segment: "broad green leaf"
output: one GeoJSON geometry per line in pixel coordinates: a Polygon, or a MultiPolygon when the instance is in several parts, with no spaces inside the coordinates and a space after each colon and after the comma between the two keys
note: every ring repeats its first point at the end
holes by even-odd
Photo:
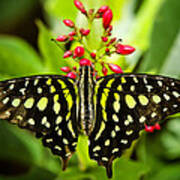
{"type": "Polygon", "coordinates": [[[177,78],[179,77],[180,79],[180,71],[179,67],[180,63],[180,55],[179,51],[180,47],[180,33],[179,31],[178,36],[175,41],[173,45],[170,50],[169,54],[167,56],[163,65],[161,69],[161,73],[168,75],[169,75],[173,76],[177,78]]]}
{"type": "Polygon", "coordinates": [[[22,129],[19,128],[1,120],[0,123],[0,159],[5,159],[10,160],[12,159],[17,161],[17,160],[27,164],[30,166],[32,166],[36,165],[40,167],[44,168],[54,173],[59,173],[60,165],[60,160],[57,156],[53,155],[49,148],[43,146],[42,142],[36,138],[34,134],[29,131],[22,129]],[[6,139],[6,141],[3,140],[6,139]]]}
{"type": "Polygon", "coordinates": [[[179,22],[180,16],[179,10],[180,6],[180,1],[174,0],[168,1],[170,0],[166,0],[157,15],[155,21],[153,29],[151,36],[150,47],[149,51],[141,66],[139,70],[142,71],[149,71],[154,70],[158,73],[159,72],[161,72],[161,68],[162,68],[166,58],[167,58],[175,42],[176,38],[178,38],[178,36],[180,25],[180,20],[179,22]]]}
{"type": "Polygon", "coordinates": [[[115,171],[114,174],[113,180],[125,179],[128,180],[137,180],[141,179],[142,176],[147,173],[148,169],[148,166],[146,164],[139,162],[128,160],[124,158],[121,158],[115,161],[114,170],[115,171]]]}
{"type": "Polygon", "coordinates": [[[54,16],[56,18],[62,18],[67,19],[71,18],[71,20],[75,20],[75,18],[77,14],[78,11],[74,5],[73,0],[72,1],[66,0],[68,1],[58,0],[46,0],[45,4],[44,5],[45,9],[50,16],[54,16]]]}
{"type": "Polygon", "coordinates": [[[1,119],[0,126],[0,151],[0,158],[2,158],[20,160],[29,164],[36,163],[38,164],[43,158],[43,148],[41,142],[40,142],[28,132],[23,130],[19,128],[9,124],[7,122],[3,122],[1,119]],[[6,139],[6,141],[3,140],[6,139]]]}
{"type": "Polygon", "coordinates": [[[142,50],[146,50],[149,44],[149,40],[151,31],[153,26],[154,20],[158,11],[160,8],[164,0],[146,0],[142,5],[136,17],[131,29],[130,34],[130,39],[132,43],[140,49],[142,50]]]}
{"type": "Polygon", "coordinates": [[[133,45],[138,49],[142,51],[146,50],[149,46],[149,41],[150,37],[154,22],[155,18],[157,20],[159,20],[159,16],[157,16],[157,13],[164,1],[165,0],[145,0],[142,4],[133,22],[132,21],[132,26],[130,27],[129,38],[128,38],[132,45],[133,45]]]}
{"type": "Polygon", "coordinates": [[[77,151],[78,156],[80,163],[80,168],[83,170],[87,169],[90,166],[94,166],[96,165],[95,161],[91,160],[89,156],[88,143],[88,137],[84,136],[79,136],[78,140],[77,151]]]}
{"type": "Polygon", "coordinates": [[[46,68],[47,66],[47,71],[58,73],[62,72],[58,69],[62,66],[68,65],[67,64],[65,59],[63,59],[63,50],[62,50],[52,41],[51,40],[53,37],[52,33],[46,28],[42,22],[38,21],[37,20],[38,29],[39,27],[39,32],[38,43],[40,51],[45,60],[46,68]]]}
{"type": "Polygon", "coordinates": [[[7,75],[0,73],[0,80],[4,80],[12,78],[10,77],[12,76],[5,74],[7,75]]]}
{"type": "MultiPolygon", "coordinates": [[[[149,170],[149,172],[157,171],[157,168],[155,167],[160,167],[163,165],[160,159],[159,155],[161,155],[164,150],[164,149],[161,142],[160,137],[160,136],[162,132],[157,131],[153,133],[148,133],[144,131],[145,132],[142,132],[141,138],[137,145],[136,150],[137,159],[141,161],[148,166],[149,170]]],[[[163,129],[164,129],[164,127],[160,127],[163,129]]]]}
{"type": "Polygon", "coordinates": [[[45,69],[44,68],[40,58],[35,51],[31,46],[21,39],[16,37],[4,36],[0,36],[0,70],[1,74],[7,75],[10,76],[19,76],[33,74],[41,72],[45,69]]]}
{"type": "MultiPolygon", "coordinates": [[[[30,167],[37,166],[45,169],[55,174],[59,175],[63,173],[61,165],[60,157],[52,154],[51,150],[50,149],[43,146],[41,140],[38,140],[36,137],[26,130],[21,129],[18,127],[8,124],[8,123],[1,120],[0,125],[0,162],[2,158],[4,160],[5,160],[11,164],[11,160],[19,162],[22,164],[25,164],[30,167]]],[[[78,164],[76,155],[74,155],[71,159],[68,166],[68,169],[72,167],[73,166],[78,164]]]]}
{"type": "MultiPolygon", "coordinates": [[[[162,130],[158,132],[152,134],[148,133],[143,133],[145,134],[139,143],[139,145],[137,148],[137,158],[144,162],[144,163],[148,165],[149,169],[149,171],[145,177],[145,180],[153,179],[154,180],[156,176],[159,177],[159,173],[162,175],[160,172],[165,170],[167,166],[168,168],[168,163],[170,160],[174,160],[179,158],[179,151],[180,153],[179,144],[179,136],[180,138],[179,129],[179,119],[170,119],[167,124],[161,126],[162,130]],[[164,160],[169,160],[167,161],[164,160]]],[[[161,180],[161,177],[156,179],[161,180]]],[[[172,166],[177,164],[173,163],[172,166]]],[[[174,178],[170,178],[168,179],[172,179],[174,178]]],[[[168,171],[167,174],[165,175],[168,175],[168,171]]]]}
{"type": "Polygon", "coordinates": [[[114,0],[112,1],[107,1],[108,5],[112,8],[113,14],[113,21],[116,21],[121,19],[124,14],[123,11],[126,5],[127,7],[128,3],[129,5],[131,0],[114,0]]]}
{"type": "Polygon", "coordinates": [[[167,124],[167,131],[164,131],[161,136],[161,141],[165,149],[165,151],[163,151],[163,156],[167,159],[174,160],[172,159],[180,158],[180,130],[179,132],[180,126],[180,118],[170,120],[167,124]]]}
{"type": "Polygon", "coordinates": [[[180,165],[179,163],[173,164],[173,163],[169,165],[167,165],[162,168],[157,167],[158,171],[156,174],[146,175],[148,176],[144,179],[147,180],[179,180],[180,178],[180,165]]]}

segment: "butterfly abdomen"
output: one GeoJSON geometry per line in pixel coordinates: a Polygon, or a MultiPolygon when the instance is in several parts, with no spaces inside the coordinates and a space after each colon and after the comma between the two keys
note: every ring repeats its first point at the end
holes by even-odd
{"type": "Polygon", "coordinates": [[[82,66],[80,70],[80,75],[78,81],[78,86],[79,100],[79,104],[77,104],[77,109],[79,109],[78,114],[78,122],[80,131],[82,130],[84,134],[89,135],[92,131],[94,124],[95,115],[94,104],[94,98],[93,100],[94,94],[94,89],[95,83],[93,77],[93,70],[91,66],[82,66]]]}

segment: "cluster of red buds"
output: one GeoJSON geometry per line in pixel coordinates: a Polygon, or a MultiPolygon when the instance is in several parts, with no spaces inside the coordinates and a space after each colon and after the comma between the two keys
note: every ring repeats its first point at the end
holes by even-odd
{"type": "Polygon", "coordinates": [[[155,129],[156,130],[160,130],[161,128],[159,124],[157,123],[153,126],[149,126],[145,124],[145,131],[148,132],[153,133],[155,129]]]}
{"type": "MultiPolygon", "coordinates": [[[[99,62],[102,67],[102,74],[105,76],[109,74],[109,70],[113,72],[122,74],[123,72],[122,68],[116,64],[104,62],[103,58],[107,56],[111,56],[112,54],[127,55],[132,54],[135,50],[135,48],[129,45],[122,44],[122,40],[115,37],[112,37],[112,33],[113,27],[111,24],[113,17],[112,11],[109,6],[102,6],[97,10],[94,9],[86,10],[82,2],[78,0],[74,0],[74,4],[79,11],[92,23],[95,19],[102,18],[102,26],[104,30],[103,34],[101,37],[101,45],[96,54],[96,51],[92,51],[87,48],[83,40],[85,38],[91,33],[91,29],[86,29],[77,27],[73,21],[69,19],[63,20],[63,23],[68,27],[72,29],[72,31],[66,35],[61,35],[56,38],[55,42],[62,42],[65,44],[69,42],[78,42],[78,46],[77,46],[72,50],[68,50],[64,53],[63,58],[71,58],[77,62],[78,62],[80,66],[90,66],[99,62]]],[[[65,72],[67,77],[76,79],[78,74],[76,66],[71,68],[66,66],[61,68],[60,67],[61,71],[65,72]]],[[[154,130],[160,130],[161,128],[157,122],[154,126],[149,126],[145,124],[145,132],[154,132],[154,130]]],[[[94,76],[99,79],[99,76],[97,71],[93,65],[94,71],[94,76]]]]}
{"type": "MultiPolygon", "coordinates": [[[[101,35],[102,46],[98,52],[92,51],[92,52],[85,47],[87,46],[83,43],[83,39],[87,37],[91,31],[90,29],[81,28],[77,27],[73,21],[69,19],[64,19],[63,22],[66,26],[72,29],[73,30],[69,33],[65,35],[60,35],[56,38],[56,42],[60,42],[65,44],[71,41],[72,42],[78,42],[79,45],[72,50],[68,50],[64,53],[63,58],[73,58],[77,63],[78,61],[80,66],[85,65],[89,65],[93,64],[100,63],[102,67],[102,75],[106,75],[111,71],[115,73],[123,73],[123,71],[119,65],[111,63],[107,63],[103,61],[103,57],[110,56],[115,53],[115,54],[126,55],[132,54],[135,50],[135,48],[131,46],[122,44],[120,39],[115,38],[117,37],[112,37],[112,33],[113,27],[111,24],[113,18],[113,14],[111,9],[107,6],[102,6],[98,9],[97,10],[93,9],[87,10],[86,9],[81,1],[77,0],[74,0],[74,4],[79,11],[84,15],[85,15],[87,19],[91,21],[91,22],[96,19],[102,18],[102,24],[104,31],[102,37],[101,35]],[[86,53],[86,57],[84,57],[85,55],[86,53]]],[[[66,73],[67,73],[66,76],[73,78],[77,78],[77,70],[74,69],[76,68],[62,67],[61,70],[66,73]]],[[[97,79],[99,76],[96,70],[95,69],[95,73],[97,79]]]]}

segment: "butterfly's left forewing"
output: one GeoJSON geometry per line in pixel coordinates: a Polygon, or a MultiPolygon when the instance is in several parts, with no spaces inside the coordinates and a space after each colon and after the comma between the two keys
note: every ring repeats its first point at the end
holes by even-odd
{"type": "Polygon", "coordinates": [[[20,127],[30,130],[36,133],[37,136],[42,138],[43,144],[51,149],[53,153],[61,156],[63,160],[65,169],[65,167],[68,159],[75,150],[77,142],[76,110],[76,87],[73,80],[69,78],[62,76],[34,76],[25,78],[21,78],[0,82],[0,119],[4,119],[9,121],[11,123],[16,124],[20,127]]]}
{"type": "Polygon", "coordinates": [[[129,148],[133,141],[139,137],[139,131],[145,128],[145,124],[150,125],[154,125],[155,123],[160,121],[169,115],[180,111],[180,81],[173,79],[160,76],[140,75],[119,75],[117,74],[104,77],[98,80],[95,89],[96,117],[96,121],[94,129],[89,138],[90,142],[89,149],[90,157],[96,160],[101,165],[106,167],[108,176],[111,177],[112,175],[112,161],[116,158],[120,156],[125,149],[129,148]]]}

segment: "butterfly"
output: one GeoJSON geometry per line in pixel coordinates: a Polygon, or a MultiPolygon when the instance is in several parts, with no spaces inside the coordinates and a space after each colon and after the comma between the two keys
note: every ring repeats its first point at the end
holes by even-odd
{"type": "Polygon", "coordinates": [[[112,163],[114,159],[121,156],[124,150],[130,147],[133,141],[139,137],[139,132],[145,128],[145,125],[153,125],[170,115],[175,113],[180,112],[180,80],[161,76],[142,74],[114,74],[102,77],[96,80],[93,74],[93,66],[81,66],[78,79],[74,79],[59,75],[44,75],[27,77],[8,80],[0,82],[0,119],[4,119],[13,124],[17,124],[21,128],[27,129],[35,132],[36,136],[42,139],[43,145],[51,149],[52,153],[61,157],[63,164],[63,169],[66,169],[68,161],[76,149],[79,134],[84,134],[88,136],[89,140],[89,152],[90,158],[96,160],[98,164],[105,167],[109,178],[112,178],[112,163]]]}

